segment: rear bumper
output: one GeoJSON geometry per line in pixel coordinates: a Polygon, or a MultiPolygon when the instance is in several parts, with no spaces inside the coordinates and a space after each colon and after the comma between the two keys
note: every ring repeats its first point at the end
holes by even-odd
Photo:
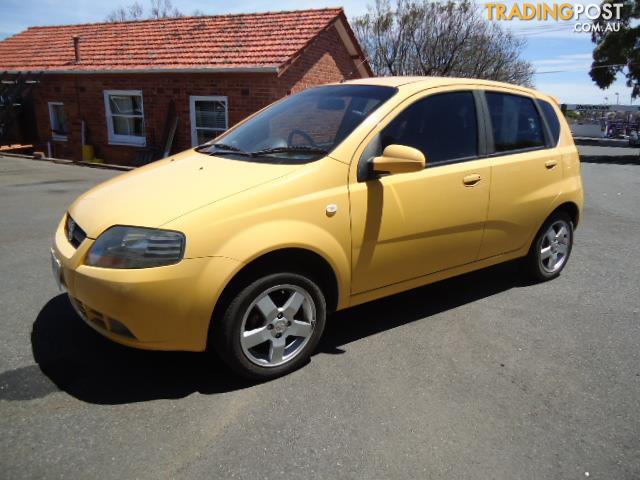
{"type": "Polygon", "coordinates": [[[239,267],[239,262],[223,257],[212,257],[185,259],[175,265],[143,269],[112,269],[92,267],[84,264],[84,259],[93,241],[87,237],[76,250],[65,238],[63,231],[59,226],[52,251],[60,263],[60,276],[75,308],[88,325],[113,341],[129,346],[144,349],[201,351],[205,349],[210,321],[214,306],[223,288],[239,267]]]}

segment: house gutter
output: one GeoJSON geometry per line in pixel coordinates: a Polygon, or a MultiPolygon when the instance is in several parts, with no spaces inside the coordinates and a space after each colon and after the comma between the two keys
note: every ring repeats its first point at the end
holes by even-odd
{"type": "Polygon", "coordinates": [[[29,71],[40,71],[44,74],[142,74],[165,73],[273,73],[277,74],[279,71],[279,67],[273,67],[245,67],[227,68],[223,67],[219,68],[168,68],[134,69],[102,70],[98,69],[94,70],[75,69],[67,70],[41,70],[34,68],[19,70],[4,70],[8,74],[14,74],[23,73],[29,71]]]}

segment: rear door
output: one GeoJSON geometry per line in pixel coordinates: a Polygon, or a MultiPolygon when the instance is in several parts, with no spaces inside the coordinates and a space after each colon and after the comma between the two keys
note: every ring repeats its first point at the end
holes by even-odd
{"type": "Polygon", "coordinates": [[[557,138],[554,140],[537,101],[532,97],[500,89],[492,90],[486,89],[485,120],[488,126],[489,137],[487,141],[491,159],[491,192],[485,233],[479,257],[481,259],[518,250],[524,247],[546,217],[553,202],[560,192],[562,176],[561,158],[556,149],[557,138]]]}

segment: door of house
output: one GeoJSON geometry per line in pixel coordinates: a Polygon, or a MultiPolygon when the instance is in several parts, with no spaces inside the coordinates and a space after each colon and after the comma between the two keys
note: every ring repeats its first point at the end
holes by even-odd
{"type": "Polygon", "coordinates": [[[196,146],[214,138],[224,131],[228,128],[228,102],[226,96],[190,96],[190,107],[191,137],[192,145],[196,146]]]}

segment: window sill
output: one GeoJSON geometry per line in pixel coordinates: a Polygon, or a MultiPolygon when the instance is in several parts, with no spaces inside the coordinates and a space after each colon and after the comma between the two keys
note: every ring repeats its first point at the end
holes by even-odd
{"type": "Polygon", "coordinates": [[[114,141],[110,140],[107,145],[114,146],[125,146],[132,147],[145,148],[146,146],[146,141],[141,142],[143,143],[137,142],[136,142],[114,141]]]}

